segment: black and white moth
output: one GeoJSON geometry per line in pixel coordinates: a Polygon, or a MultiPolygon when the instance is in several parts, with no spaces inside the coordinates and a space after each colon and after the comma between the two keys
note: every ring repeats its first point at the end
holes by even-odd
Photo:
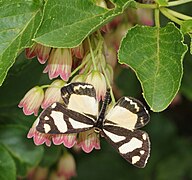
{"type": "Polygon", "coordinates": [[[150,153],[150,143],[149,138],[147,133],[137,129],[146,125],[149,121],[149,115],[146,109],[141,102],[131,97],[124,97],[120,98],[112,108],[108,110],[107,109],[110,99],[110,94],[108,90],[107,92],[101,108],[99,112],[99,103],[96,98],[96,92],[93,86],[89,84],[85,83],[80,83],[76,82],[65,85],[61,90],[61,94],[64,104],[58,103],[54,103],[42,112],[39,117],[39,122],[37,123],[36,130],[42,133],[55,134],[61,134],[78,133],[84,131],[90,130],[92,128],[107,140],[120,154],[123,157],[129,162],[137,167],[143,168],[146,164],[150,153]]]}

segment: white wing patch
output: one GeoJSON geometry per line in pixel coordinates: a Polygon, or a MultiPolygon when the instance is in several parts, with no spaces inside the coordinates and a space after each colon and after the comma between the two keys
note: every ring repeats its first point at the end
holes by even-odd
{"type": "Polygon", "coordinates": [[[78,129],[85,128],[93,127],[93,125],[87,124],[73,120],[72,118],[69,118],[69,121],[74,129],[78,129]]]}
{"type": "Polygon", "coordinates": [[[114,142],[116,143],[126,139],[126,137],[117,135],[108,131],[107,131],[104,129],[103,128],[104,133],[114,142]]]}
{"type": "Polygon", "coordinates": [[[74,111],[81,113],[90,114],[96,116],[98,113],[98,103],[94,97],[91,97],[87,95],[72,94],[70,97],[69,102],[67,108],[74,111]]]}
{"type": "Polygon", "coordinates": [[[119,147],[119,152],[122,154],[126,154],[133,151],[134,150],[138,148],[141,148],[143,143],[142,141],[138,139],[133,137],[130,141],[124,144],[119,147]]]}
{"type": "MultiPolygon", "coordinates": [[[[130,130],[134,129],[135,125],[137,122],[138,116],[127,109],[120,106],[116,106],[112,108],[106,116],[106,118],[104,118],[115,123],[117,124],[115,125],[113,126],[117,126],[125,128],[130,130]]],[[[105,124],[106,125],[108,125],[107,121],[105,124]]]]}
{"type": "Polygon", "coordinates": [[[49,124],[44,124],[44,128],[46,134],[47,133],[51,130],[51,128],[49,124]]]}
{"type": "Polygon", "coordinates": [[[52,111],[50,115],[54,120],[54,124],[56,125],[58,129],[61,133],[65,133],[67,130],[67,125],[63,118],[64,118],[63,115],[63,113],[61,112],[56,111],[52,111]]]}
{"type": "Polygon", "coordinates": [[[140,157],[138,156],[133,156],[132,159],[132,164],[133,164],[137,163],[140,159],[140,157]]]}

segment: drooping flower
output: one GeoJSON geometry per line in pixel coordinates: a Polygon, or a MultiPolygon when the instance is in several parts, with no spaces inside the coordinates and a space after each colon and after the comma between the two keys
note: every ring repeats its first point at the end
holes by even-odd
{"type": "Polygon", "coordinates": [[[42,64],[43,64],[48,60],[51,50],[51,48],[49,47],[44,46],[40,44],[37,44],[36,49],[35,51],[39,62],[42,64]]]}
{"type": "Polygon", "coordinates": [[[24,97],[20,102],[18,106],[18,107],[22,108],[23,106],[23,111],[25,115],[30,115],[34,113],[35,117],[36,116],[38,115],[38,111],[41,104],[43,100],[44,96],[44,92],[42,88],[38,86],[36,86],[34,87],[26,93],[24,97]]]}
{"type": "Polygon", "coordinates": [[[59,176],[56,171],[52,171],[50,175],[49,180],[67,180],[65,176],[59,176]]]}
{"type": "Polygon", "coordinates": [[[60,134],[54,135],[52,136],[52,140],[55,145],[59,145],[63,143],[65,147],[69,148],[73,147],[76,143],[76,138],[77,134],[70,133],[72,134],[60,134]]]}
{"type": "Polygon", "coordinates": [[[72,49],[72,54],[75,55],[76,58],[81,59],[84,57],[84,50],[82,42],[80,45],[72,49]]]}
{"type": "Polygon", "coordinates": [[[26,58],[31,59],[35,57],[36,55],[36,50],[35,52],[37,45],[38,44],[34,44],[31,48],[26,48],[25,51],[26,58]]]}
{"type": "Polygon", "coordinates": [[[27,180],[46,180],[48,175],[48,169],[49,171],[48,167],[41,167],[39,166],[31,170],[30,171],[27,175],[27,180]]]}
{"type": "Polygon", "coordinates": [[[76,176],[76,165],[74,157],[70,154],[69,153],[65,153],[60,159],[58,163],[57,174],[59,176],[63,176],[67,178],[65,179],[70,179],[71,177],[76,176]]]}
{"type": "Polygon", "coordinates": [[[89,153],[95,148],[96,149],[100,149],[100,145],[99,134],[94,132],[94,129],[92,129],[84,132],[80,132],[79,134],[78,145],[82,148],[84,152],[89,153]]]}
{"type": "Polygon", "coordinates": [[[26,53],[26,57],[29,59],[31,59],[35,57],[36,55],[38,60],[41,64],[44,64],[47,60],[49,57],[50,51],[51,53],[51,48],[49,47],[47,47],[37,43],[36,43],[30,48],[26,48],[25,53],[26,53]]]}
{"type": "Polygon", "coordinates": [[[36,127],[39,122],[39,118],[37,118],[35,122],[33,124],[27,135],[27,138],[33,138],[33,140],[35,144],[36,145],[40,145],[45,143],[48,147],[49,146],[51,145],[51,135],[43,133],[38,132],[36,129],[36,127]]]}
{"type": "Polygon", "coordinates": [[[96,91],[97,100],[100,101],[100,99],[104,100],[105,95],[106,91],[106,83],[104,75],[101,72],[97,71],[91,71],[93,72],[89,73],[87,77],[85,82],[93,85],[96,91]]]}
{"type": "Polygon", "coordinates": [[[59,48],[55,49],[52,49],[48,62],[47,66],[46,67],[43,72],[46,73],[48,72],[49,76],[50,80],[51,79],[55,78],[59,76],[65,81],[67,81],[71,73],[72,61],[72,55],[70,49],[64,48],[59,48]]]}
{"type": "Polygon", "coordinates": [[[62,101],[61,94],[61,90],[60,92],[61,88],[65,85],[65,82],[62,80],[56,79],[58,80],[53,81],[50,86],[45,92],[45,96],[43,101],[41,105],[42,108],[45,109],[53,103],[55,102],[59,102],[62,101]]]}

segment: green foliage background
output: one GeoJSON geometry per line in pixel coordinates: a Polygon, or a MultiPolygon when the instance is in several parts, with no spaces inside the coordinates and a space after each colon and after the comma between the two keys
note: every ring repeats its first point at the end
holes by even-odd
{"type": "MultiPolygon", "coordinates": [[[[65,11],[65,5],[54,6],[55,10],[50,8],[56,1],[48,1],[43,11],[43,1],[29,1],[23,4],[23,1],[16,0],[14,1],[0,1],[0,17],[7,17],[8,27],[1,18],[0,23],[2,25],[0,34],[2,38],[0,49],[0,80],[3,84],[0,89],[0,180],[13,180],[17,177],[25,177],[29,169],[38,165],[52,168],[55,164],[64,147],[60,146],[46,147],[42,145],[38,147],[33,144],[32,140],[26,138],[29,129],[35,120],[35,116],[25,116],[17,106],[20,100],[29,89],[36,85],[51,83],[46,75],[41,73],[45,65],[40,65],[36,59],[30,60],[25,59],[24,53],[19,53],[25,48],[32,44],[32,38],[37,42],[56,47],[73,47],[82,42],[84,38],[117,15],[121,13],[132,2],[123,0],[119,1],[112,0],[118,5],[112,10],[106,10],[99,7],[95,8],[91,1],[73,1],[77,7],[90,7],[86,9],[87,17],[83,14],[77,18],[72,17],[61,19],[57,22],[53,21],[61,12],[56,10],[63,7],[63,12],[72,12],[71,0],[65,1],[70,7],[65,11]],[[44,16],[43,25],[38,32],[34,31],[40,25],[42,15],[44,16]],[[10,15],[20,15],[16,22],[12,19],[10,15]],[[50,9],[54,11],[56,17],[49,17],[50,9]],[[60,36],[55,36],[55,29],[58,30],[57,35],[62,35],[62,41],[60,36]],[[44,34],[49,34],[49,38],[45,38],[44,34]],[[52,43],[53,36],[57,38],[52,43]],[[3,10],[6,6],[7,10],[3,10]]],[[[172,179],[176,180],[185,179],[192,179],[192,138],[191,108],[192,106],[192,87],[191,83],[192,73],[192,57],[190,53],[186,53],[184,60],[184,67],[183,69],[182,58],[186,51],[186,47],[182,43],[182,36],[177,27],[172,24],[165,27],[166,30],[171,27],[171,32],[175,31],[178,37],[180,42],[177,49],[176,60],[177,64],[171,63],[169,58],[166,65],[171,72],[175,64],[178,69],[177,72],[172,72],[171,76],[174,78],[176,83],[170,84],[167,76],[161,76],[162,84],[156,83],[151,86],[151,82],[159,81],[159,76],[153,76],[153,80],[149,81],[150,74],[146,71],[144,73],[148,79],[149,84],[145,84],[142,74],[142,69],[135,69],[134,58],[141,58],[137,54],[133,54],[128,62],[126,58],[131,50],[126,47],[121,49],[119,56],[121,61],[130,65],[134,71],[130,69],[118,66],[115,71],[115,79],[117,87],[121,90],[121,95],[133,96],[148,104],[148,109],[152,109],[158,111],[166,110],[160,113],[155,113],[151,112],[151,120],[145,129],[149,134],[151,141],[151,156],[145,169],[136,168],[129,164],[117,153],[113,149],[109,144],[102,140],[100,151],[95,150],[89,154],[82,153],[78,154],[71,151],[74,155],[77,163],[77,177],[73,179],[116,179],[121,180],[128,179],[153,179],[162,180],[172,179]],[[167,107],[178,92],[181,97],[181,103],[167,107]],[[150,94],[158,99],[152,102],[150,94]],[[157,89],[151,93],[150,87],[157,89]],[[145,101],[142,96],[143,90],[144,92],[145,101]],[[169,92],[170,86],[174,90],[169,92]],[[168,83],[170,85],[165,88],[168,83]]],[[[146,55],[146,59],[153,55],[161,61],[154,61],[163,65],[165,59],[163,50],[164,44],[160,49],[160,53],[154,52],[155,48],[151,45],[146,55]]],[[[148,27],[144,29],[147,33],[151,32],[152,44],[155,42],[157,32],[155,28],[148,27]]],[[[134,33],[132,29],[123,42],[126,44],[132,33],[137,34],[142,30],[139,25],[134,33]]],[[[191,5],[180,6],[180,10],[188,14],[191,14],[191,5]]],[[[190,36],[185,36],[185,43],[191,44],[190,36]]],[[[134,49],[140,45],[132,43],[134,49]]],[[[166,75],[163,70],[160,69],[160,74],[166,75]]],[[[169,41],[173,40],[177,36],[172,36],[169,41]]],[[[167,24],[167,20],[161,21],[167,24]]],[[[145,36],[141,37],[139,43],[145,36]]],[[[140,51],[139,55],[145,53],[140,51]]],[[[58,4],[64,2],[60,0],[58,4]]],[[[170,58],[170,53],[166,55],[170,58]]]]}

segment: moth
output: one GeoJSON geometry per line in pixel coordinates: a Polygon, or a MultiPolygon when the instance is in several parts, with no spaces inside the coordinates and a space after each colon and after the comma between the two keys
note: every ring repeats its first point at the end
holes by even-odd
{"type": "Polygon", "coordinates": [[[146,165],[150,152],[150,143],[149,138],[147,133],[138,129],[146,125],[149,121],[149,116],[148,112],[141,102],[131,97],[124,97],[120,98],[112,108],[108,110],[108,106],[110,101],[110,94],[109,90],[106,92],[105,99],[103,102],[99,112],[99,103],[96,98],[96,90],[91,84],[75,82],[65,85],[61,90],[61,95],[64,102],[63,104],[59,103],[58,102],[54,103],[42,112],[39,117],[39,121],[35,129],[41,133],[56,134],[60,134],[77,133],[89,130],[92,128],[109,142],[119,153],[119,154],[129,162],[137,167],[142,168],[146,165]]]}

